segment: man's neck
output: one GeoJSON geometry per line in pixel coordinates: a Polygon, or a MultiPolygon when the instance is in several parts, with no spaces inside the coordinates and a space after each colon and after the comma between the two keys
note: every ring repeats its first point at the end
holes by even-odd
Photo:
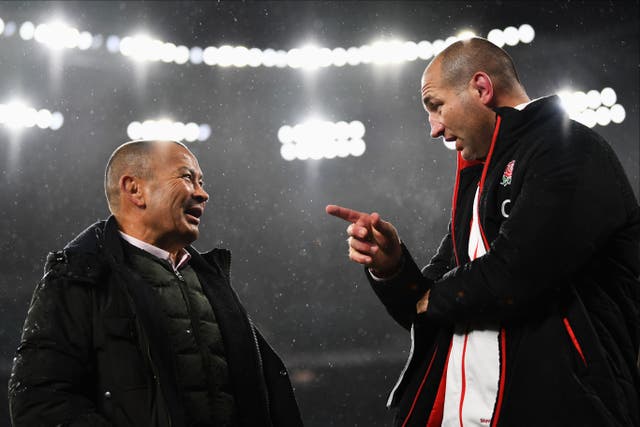
{"type": "Polygon", "coordinates": [[[163,258],[169,258],[174,266],[179,261],[184,251],[184,247],[180,247],[173,245],[170,247],[164,244],[154,237],[150,235],[146,229],[141,229],[133,224],[131,224],[126,221],[121,221],[117,218],[116,218],[118,225],[119,231],[141,243],[143,245],[148,245],[167,255],[158,257],[163,258]]]}

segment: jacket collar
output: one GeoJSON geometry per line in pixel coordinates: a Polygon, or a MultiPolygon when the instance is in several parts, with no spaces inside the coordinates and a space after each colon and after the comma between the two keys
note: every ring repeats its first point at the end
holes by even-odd
{"type": "Polygon", "coordinates": [[[503,119],[501,125],[496,148],[495,148],[497,154],[505,149],[504,141],[509,141],[509,143],[520,140],[524,134],[528,133],[534,127],[539,127],[542,122],[554,121],[568,118],[566,113],[562,107],[560,102],[560,98],[556,95],[535,99],[527,105],[521,110],[511,107],[498,107],[493,110],[503,119]]]}

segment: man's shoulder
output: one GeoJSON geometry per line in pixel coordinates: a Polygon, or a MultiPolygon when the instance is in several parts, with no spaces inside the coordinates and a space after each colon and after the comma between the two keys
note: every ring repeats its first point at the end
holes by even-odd
{"type": "MultiPolygon", "coordinates": [[[[210,267],[221,272],[227,277],[230,275],[231,259],[231,254],[230,250],[223,248],[215,248],[207,252],[202,253],[198,252],[192,247],[188,250],[196,260],[199,258],[210,267]]],[[[198,262],[196,261],[195,268],[198,268],[198,262]]]]}
{"type": "Polygon", "coordinates": [[[108,221],[104,220],[92,224],[80,233],[60,250],[50,252],[47,257],[44,270],[45,274],[57,278],[66,278],[86,282],[94,282],[102,276],[107,268],[107,263],[104,257],[104,234],[107,222],[108,221]]]}

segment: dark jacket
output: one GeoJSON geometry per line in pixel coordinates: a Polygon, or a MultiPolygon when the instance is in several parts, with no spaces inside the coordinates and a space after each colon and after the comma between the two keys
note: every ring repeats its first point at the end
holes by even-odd
{"type": "MultiPolygon", "coordinates": [[[[43,278],[35,290],[15,359],[9,385],[10,411],[14,426],[48,426],[59,425],[86,426],[187,426],[180,390],[177,386],[174,357],[167,338],[165,319],[151,287],[124,264],[122,244],[115,219],[111,217],[88,228],[61,251],[49,254],[43,278]]],[[[190,261],[215,312],[224,342],[230,377],[241,425],[246,427],[265,426],[301,426],[302,422],[286,369],[280,359],[255,328],[230,285],[230,251],[218,249],[202,254],[189,247],[190,261]]]]}
{"type": "Polygon", "coordinates": [[[418,426],[439,426],[442,415],[444,372],[454,324],[486,320],[500,323],[500,382],[491,426],[640,426],[640,378],[637,361],[640,338],[640,209],[624,172],[610,146],[593,131],[569,119],[562,110],[556,96],[535,101],[521,111],[511,108],[496,108],[497,135],[485,162],[466,162],[458,156],[458,168],[449,233],[443,239],[436,255],[421,272],[404,246],[404,269],[390,282],[369,281],[391,315],[404,327],[412,330],[412,353],[388,404],[397,408],[397,425],[418,426]],[[478,184],[480,188],[479,213],[482,233],[488,253],[470,262],[467,251],[473,201],[478,184]],[[431,290],[427,312],[416,316],[416,303],[427,289],[431,290]]]}

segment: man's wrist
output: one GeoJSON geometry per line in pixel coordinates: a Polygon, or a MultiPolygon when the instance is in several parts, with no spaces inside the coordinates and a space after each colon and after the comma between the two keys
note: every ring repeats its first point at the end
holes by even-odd
{"type": "Polygon", "coordinates": [[[404,255],[403,253],[400,259],[395,268],[391,269],[387,271],[378,271],[373,268],[369,268],[369,272],[374,279],[381,281],[390,280],[398,276],[404,266],[404,255]]]}

